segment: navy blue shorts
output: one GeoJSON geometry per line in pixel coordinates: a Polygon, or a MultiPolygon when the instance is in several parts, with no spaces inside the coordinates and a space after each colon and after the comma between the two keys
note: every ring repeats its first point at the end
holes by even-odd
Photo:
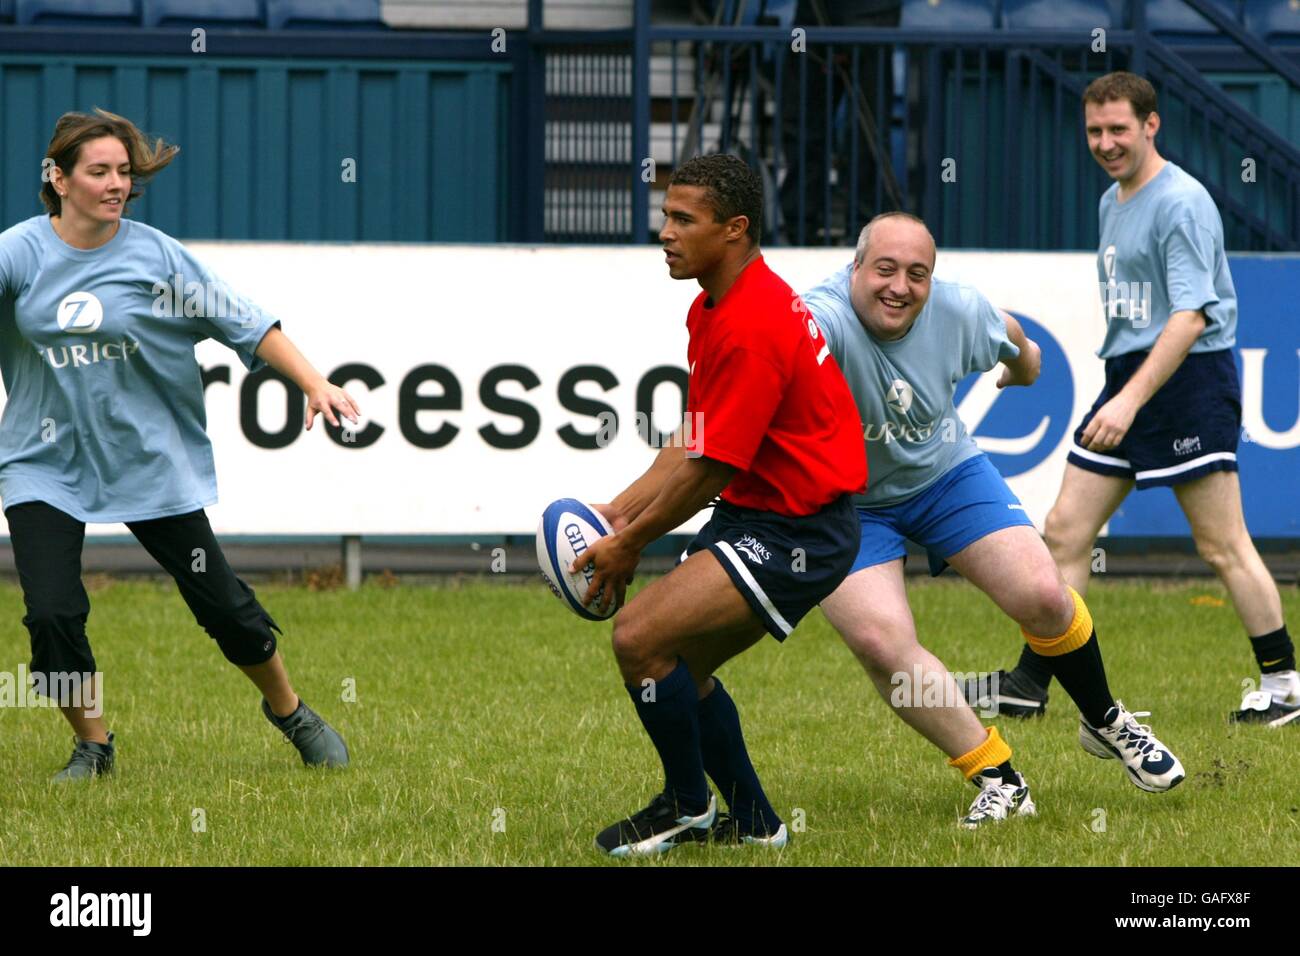
{"type": "Polygon", "coordinates": [[[680,561],[705,548],[712,552],[767,629],[778,641],[783,641],[808,612],[833,592],[846,577],[859,548],[860,528],[851,498],[847,494],[811,516],[789,517],[766,511],[738,507],[722,501],[716,505],[711,518],[682,553],[680,561]]]}
{"type": "Polygon", "coordinates": [[[988,534],[1008,527],[1033,525],[1020,502],[986,455],[981,453],[953,467],[929,487],[905,501],[891,506],[856,509],[862,529],[860,549],[849,573],[906,557],[905,538],[926,547],[931,575],[938,575],[946,565],[946,559],[988,534]]]}
{"type": "Polygon", "coordinates": [[[1130,429],[1118,446],[1101,453],[1081,447],[1082,434],[1099,408],[1120,391],[1149,355],[1145,352],[1129,353],[1106,360],[1106,385],[1076,431],[1068,462],[1091,472],[1135,480],[1137,489],[1178,485],[1216,471],[1238,471],[1237,450],[1241,427],[1241,385],[1231,349],[1189,354],[1166,382],[1137,414],[1130,429]]]}

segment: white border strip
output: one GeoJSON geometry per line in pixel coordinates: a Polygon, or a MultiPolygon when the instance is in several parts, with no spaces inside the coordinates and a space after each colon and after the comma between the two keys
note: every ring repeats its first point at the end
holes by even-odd
{"type": "Polygon", "coordinates": [[[1205,455],[1177,465],[1160,469],[1136,472],[1136,480],[1165,477],[1181,473],[1214,461],[1227,460],[1236,461],[1237,455],[1232,452],[1219,452],[1205,455]]]}
{"type": "Polygon", "coordinates": [[[1070,451],[1088,460],[1104,464],[1131,469],[1132,467],[1130,462],[1126,460],[1100,454],[1083,448],[1076,443],[1074,443],[1070,451]]]}
{"type": "Polygon", "coordinates": [[[758,598],[763,607],[787,637],[794,629],[777,610],[744,563],[742,558],[737,554],[728,542],[719,540],[715,542],[731,562],[747,585],[758,598]]]}

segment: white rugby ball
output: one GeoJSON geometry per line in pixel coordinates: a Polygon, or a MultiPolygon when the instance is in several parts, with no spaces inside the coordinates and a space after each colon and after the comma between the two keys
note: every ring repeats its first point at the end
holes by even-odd
{"type": "Polygon", "coordinates": [[[592,603],[584,607],[581,602],[590,584],[592,572],[591,565],[577,573],[570,573],[568,569],[576,557],[584,552],[596,541],[614,531],[602,514],[576,499],[564,498],[551,503],[544,511],[538,529],[536,543],[537,557],[542,573],[553,593],[578,615],[589,620],[600,621],[612,617],[616,609],[612,600],[603,615],[599,609],[599,593],[592,603]]]}

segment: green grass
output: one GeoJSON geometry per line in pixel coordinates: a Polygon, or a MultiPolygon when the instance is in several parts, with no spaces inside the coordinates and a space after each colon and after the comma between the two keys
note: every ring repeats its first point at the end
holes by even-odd
{"type": "MultiPolygon", "coordinates": [[[[117,583],[95,588],[89,630],[105,680],[106,715],[118,738],[118,766],[114,778],[56,789],[45,782],[71,753],[70,731],[55,711],[0,707],[0,865],[375,865],[436,864],[587,865],[605,862],[590,846],[596,830],[643,805],[661,781],[658,763],[616,674],[606,626],[579,621],[541,587],[483,582],[435,587],[366,587],[355,593],[265,585],[258,594],[287,632],[281,646],[296,689],[345,734],[354,762],[345,772],[310,772],[259,713],[257,692],[196,625],[169,583],[117,583]],[[355,679],[356,703],[340,700],[346,678],[355,679]],[[206,833],[191,828],[195,807],[206,813],[206,833]]],[[[1294,783],[1300,728],[1233,728],[1224,720],[1254,667],[1244,635],[1218,584],[1164,585],[1097,582],[1089,596],[1115,693],[1133,709],[1153,710],[1152,724],[1183,760],[1189,779],[1168,795],[1147,794],[1130,785],[1117,761],[1098,761],[1078,748],[1075,712],[1056,687],[1045,719],[999,723],[1033,789],[1040,816],[973,833],[954,826],[974,795],[939,753],[892,715],[818,611],[782,646],[767,640],[723,669],[744,720],[750,749],[773,802],[789,821],[798,807],[807,826],[783,853],[686,847],[643,865],[1249,865],[1295,859],[1300,845],[1300,793],[1294,783]]],[[[1019,650],[1017,631],[985,597],[961,582],[914,583],[911,598],[922,640],[955,671],[1009,667],[1019,650]]],[[[29,658],[19,591],[0,586],[0,670],[14,671],[29,658]]],[[[1300,622],[1300,595],[1286,589],[1287,618],[1300,622]]]]}

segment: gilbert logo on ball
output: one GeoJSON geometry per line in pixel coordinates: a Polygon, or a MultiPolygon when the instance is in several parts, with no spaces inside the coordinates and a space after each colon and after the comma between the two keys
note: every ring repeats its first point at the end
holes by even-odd
{"type": "Polygon", "coordinates": [[[552,592],[577,614],[589,620],[606,620],[616,612],[612,602],[603,615],[599,610],[600,591],[591,604],[584,607],[581,602],[591,582],[592,570],[590,566],[573,574],[568,570],[576,558],[583,554],[594,542],[614,531],[605,518],[589,506],[572,498],[564,498],[551,503],[544,511],[538,528],[536,546],[539,566],[552,592]]]}

